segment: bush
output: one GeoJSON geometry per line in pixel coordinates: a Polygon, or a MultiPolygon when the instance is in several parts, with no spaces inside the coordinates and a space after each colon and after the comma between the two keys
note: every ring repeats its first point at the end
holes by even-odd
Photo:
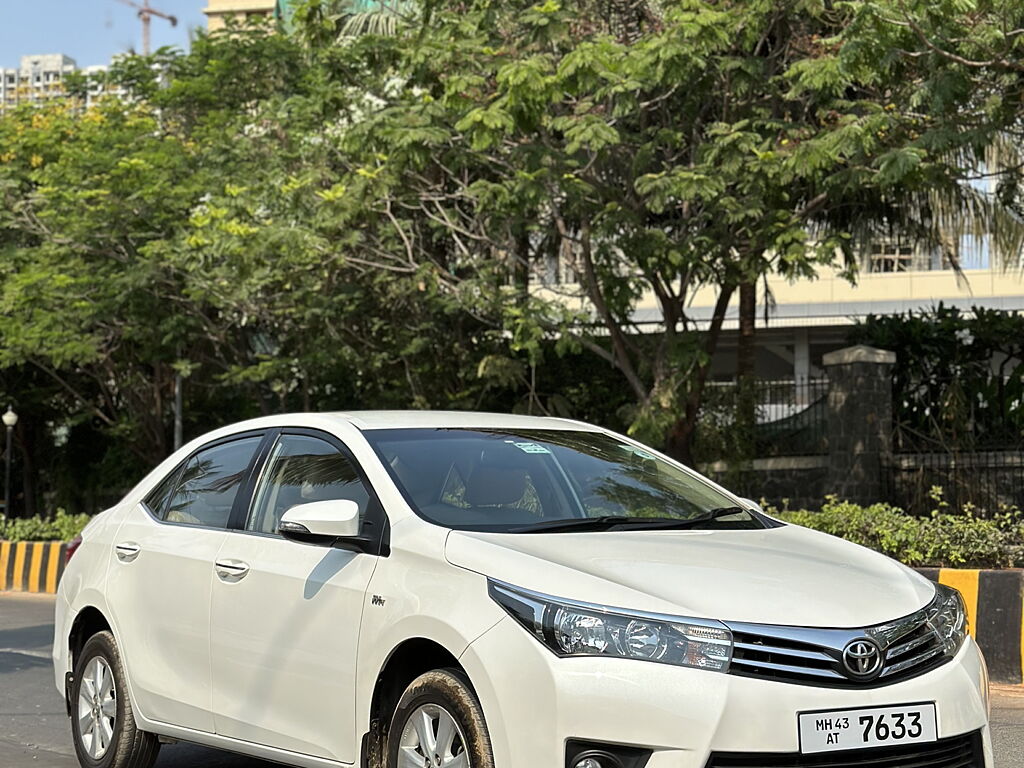
{"type": "Polygon", "coordinates": [[[86,514],[71,515],[59,508],[51,521],[38,516],[30,518],[10,519],[0,516],[0,539],[14,542],[31,541],[69,541],[79,534],[91,518],[86,514]]]}
{"type": "Polygon", "coordinates": [[[800,510],[796,511],[768,509],[768,514],[783,520],[840,537],[880,552],[911,566],[995,568],[1024,567],[1024,515],[1016,508],[1004,508],[994,515],[983,518],[976,516],[975,509],[969,506],[957,513],[948,511],[940,493],[935,496],[937,504],[930,517],[911,516],[898,508],[882,503],[864,507],[829,496],[820,511],[800,510]]]}

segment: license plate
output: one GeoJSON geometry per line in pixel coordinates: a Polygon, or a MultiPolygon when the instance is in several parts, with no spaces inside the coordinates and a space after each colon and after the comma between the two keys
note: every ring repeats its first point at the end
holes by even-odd
{"type": "Polygon", "coordinates": [[[937,738],[936,711],[934,702],[897,706],[842,710],[830,710],[802,713],[798,715],[800,746],[802,754],[924,742],[934,742],[937,738]]]}

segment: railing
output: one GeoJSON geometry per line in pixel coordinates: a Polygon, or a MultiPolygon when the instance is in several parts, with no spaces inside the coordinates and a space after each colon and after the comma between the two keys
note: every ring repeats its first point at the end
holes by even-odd
{"type": "Polygon", "coordinates": [[[978,516],[991,516],[1012,505],[1024,510],[1024,450],[1018,449],[991,451],[913,453],[895,453],[883,469],[883,489],[887,501],[915,514],[925,514],[937,508],[940,500],[946,502],[952,511],[963,511],[969,504],[978,516]],[[941,489],[940,497],[935,489],[941,489]]]}
{"type": "Polygon", "coordinates": [[[1024,413],[1020,407],[1020,383],[1012,377],[989,376],[962,381],[954,371],[925,382],[894,382],[892,454],[883,466],[883,486],[890,502],[911,512],[922,514],[936,508],[935,488],[942,489],[942,497],[953,511],[972,505],[980,515],[991,515],[1008,506],[1024,507],[1024,413]]]}
{"type": "Polygon", "coordinates": [[[695,440],[695,454],[699,462],[727,461],[782,456],[814,455],[827,453],[827,404],[828,380],[823,378],[753,382],[749,393],[735,382],[712,382],[706,387],[695,440]]]}

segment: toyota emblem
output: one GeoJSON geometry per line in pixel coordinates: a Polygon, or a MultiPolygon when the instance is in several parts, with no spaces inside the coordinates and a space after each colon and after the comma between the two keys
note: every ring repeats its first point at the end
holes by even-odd
{"type": "Polygon", "coordinates": [[[864,680],[874,677],[881,671],[883,660],[882,652],[877,643],[868,639],[858,639],[850,642],[845,648],[842,657],[843,666],[850,677],[855,679],[864,680]]]}

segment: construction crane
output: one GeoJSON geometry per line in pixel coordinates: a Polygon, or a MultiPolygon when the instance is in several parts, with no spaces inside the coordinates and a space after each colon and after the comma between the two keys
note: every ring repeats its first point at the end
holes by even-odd
{"type": "Polygon", "coordinates": [[[178,20],[175,16],[161,11],[150,6],[149,0],[142,0],[140,3],[133,0],[117,0],[120,2],[133,8],[137,9],[139,17],[142,23],[142,55],[149,55],[151,52],[151,31],[150,29],[152,17],[156,17],[164,19],[168,21],[173,28],[177,26],[178,20]]]}

